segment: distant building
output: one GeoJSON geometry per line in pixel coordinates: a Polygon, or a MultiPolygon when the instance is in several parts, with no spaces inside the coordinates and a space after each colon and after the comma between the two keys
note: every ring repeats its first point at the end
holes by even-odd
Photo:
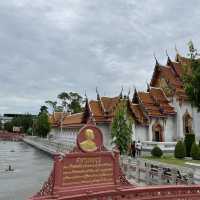
{"type": "Polygon", "coordinates": [[[16,133],[20,133],[22,129],[22,127],[14,126],[13,128],[13,132],[16,133]]]}

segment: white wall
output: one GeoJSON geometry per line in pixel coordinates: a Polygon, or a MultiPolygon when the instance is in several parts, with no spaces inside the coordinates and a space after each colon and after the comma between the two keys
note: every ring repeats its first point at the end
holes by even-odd
{"type": "MultiPolygon", "coordinates": [[[[76,140],[79,130],[81,129],[75,128],[63,128],[62,133],[61,132],[60,128],[52,128],[50,134],[53,135],[56,140],[63,143],[67,143],[66,142],[71,144],[72,143],[76,144],[76,140]]],[[[109,148],[110,150],[111,146],[111,129],[109,124],[103,123],[99,123],[101,124],[97,124],[97,127],[102,131],[103,135],[103,139],[105,147],[109,148]]]]}
{"type": "Polygon", "coordinates": [[[144,141],[148,141],[148,127],[146,126],[142,126],[138,124],[135,124],[134,127],[135,130],[133,132],[133,139],[134,141],[138,141],[138,140],[142,142],[144,141]]]}
{"type": "Polygon", "coordinates": [[[165,138],[164,139],[165,142],[173,142],[177,140],[176,129],[177,128],[176,125],[176,116],[168,116],[168,117],[165,124],[164,131],[165,138]]]}
{"type": "Polygon", "coordinates": [[[106,123],[98,123],[97,126],[102,131],[103,137],[104,146],[108,148],[109,149],[110,149],[112,145],[111,144],[112,139],[111,136],[111,125],[106,123]]]}
{"type": "Polygon", "coordinates": [[[52,127],[50,132],[49,135],[53,135],[53,136],[55,139],[58,135],[60,131],[60,129],[58,128],[52,127]]]}
{"type": "Polygon", "coordinates": [[[199,111],[198,113],[196,108],[193,108],[193,122],[194,126],[193,124],[194,133],[196,134],[196,138],[199,142],[200,138],[200,113],[199,111]]]}
{"type": "Polygon", "coordinates": [[[199,140],[200,138],[200,114],[194,106],[193,108],[189,102],[183,102],[180,104],[179,105],[179,100],[178,102],[174,96],[172,105],[174,106],[177,113],[177,119],[176,123],[177,127],[177,137],[180,138],[184,138],[183,121],[183,117],[187,110],[190,115],[191,115],[193,119],[192,123],[192,127],[196,136],[196,139],[199,140]]]}
{"type": "Polygon", "coordinates": [[[79,130],[79,128],[63,128],[62,132],[61,134],[61,129],[59,128],[52,128],[50,134],[54,136],[54,139],[60,142],[64,143],[68,143],[72,144],[73,142],[75,145],[76,140],[79,130]]]}

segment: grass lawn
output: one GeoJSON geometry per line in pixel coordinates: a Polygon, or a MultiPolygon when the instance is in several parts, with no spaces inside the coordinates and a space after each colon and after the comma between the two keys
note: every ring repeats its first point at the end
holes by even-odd
{"type": "Polygon", "coordinates": [[[200,160],[191,160],[179,159],[175,158],[172,156],[164,156],[160,158],[158,158],[150,156],[147,156],[142,158],[150,160],[155,161],[156,161],[169,164],[177,165],[182,166],[187,162],[200,164],[200,160]]]}

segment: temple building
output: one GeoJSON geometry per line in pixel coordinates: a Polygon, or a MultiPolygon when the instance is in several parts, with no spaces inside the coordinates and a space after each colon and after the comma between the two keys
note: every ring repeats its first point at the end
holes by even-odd
{"type": "Polygon", "coordinates": [[[168,58],[166,66],[161,66],[157,61],[154,71],[152,79],[150,85],[154,87],[158,87],[162,88],[171,104],[174,108],[176,112],[176,130],[173,130],[175,138],[178,139],[183,138],[185,134],[188,134],[193,132],[196,136],[199,141],[200,137],[200,113],[197,112],[197,108],[193,107],[189,101],[187,96],[184,90],[184,86],[182,81],[181,80],[183,73],[185,69],[190,70],[190,60],[177,54],[174,62],[168,57],[168,58]]]}
{"type": "Polygon", "coordinates": [[[145,144],[150,144],[150,148],[156,143],[168,146],[172,145],[174,147],[176,141],[184,137],[185,134],[195,133],[197,139],[200,140],[200,115],[195,107],[192,107],[184,90],[184,86],[182,80],[181,80],[185,67],[190,67],[190,60],[177,54],[174,62],[168,57],[166,65],[160,65],[157,60],[155,66],[152,78],[150,83],[147,87],[147,91],[138,91],[135,89],[132,99],[127,96],[123,96],[121,92],[117,97],[101,97],[97,91],[97,100],[86,100],[85,108],[82,113],[67,115],[63,113],[55,113],[49,117],[52,124],[52,130],[51,132],[57,140],[74,143],[79,130],[87,123],[93,123],[99,127],[102,130],[105,144],[104,145],[111,149],[111,129],[113,117],[115,116],[115,112],[121,101],[126,102],[128,113],[133,120],[132,135],[133,140],[139,140],[145,144]]]}

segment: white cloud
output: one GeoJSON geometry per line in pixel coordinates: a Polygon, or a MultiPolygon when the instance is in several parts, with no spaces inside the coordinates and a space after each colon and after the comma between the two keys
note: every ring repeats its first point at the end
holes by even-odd
{"type": "Polygon", "coordinates": [[[0,76],[0,83],[1,87],[0,94],[0,112],[37,112],[41,103],[48,99],[55,99],[58,93],[64,90],[75,91],[82,93],[86,90],[89,97],[95,98],[95,87],[98,86],[102,94],[111,95],[115,95],[119,93],[123,84],[127,91],[129,87],[137,86],[140,90],[146,87],[146,83],[150,78],[153,72],[154,65],[153,52],[155,52],[160,62],[166,63],[165,49],[168,49],[168,53],[174,58],[174,49],[175,43],[184,55],[187,50],[187,43],[191,38],[198,46],[200,43],[199,35],[200,27],[200,16],[199,14],[200,2],[196,0],[189,1],[184,3],[180,0],[158,1],[160,0],[108,0],[104,1],[96,0],[21,0],[0,1],[0,76]]]}

